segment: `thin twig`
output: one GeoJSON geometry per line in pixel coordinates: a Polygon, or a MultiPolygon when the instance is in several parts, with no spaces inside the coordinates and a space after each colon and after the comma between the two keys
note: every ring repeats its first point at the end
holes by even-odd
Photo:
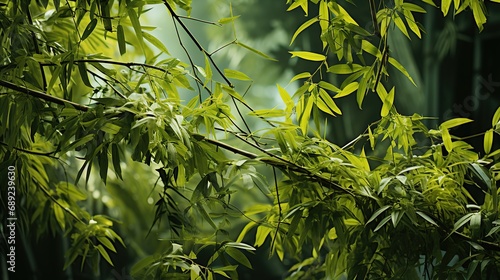
{"type": "Polygon", "coordinates": [[[175,12],[170,5],[166,0],[164,0],[164,3],[167,8],[176,21],[180,24],[183,29],[200,51],[206,55],[209,59],[214,67],[215,67],[217,71],[225,81],[230,88],[234,88],[234,86],[224,74],[215,62],[210,54],[205,50],[192,33],[183,22],[179,16],[175,12]]]}

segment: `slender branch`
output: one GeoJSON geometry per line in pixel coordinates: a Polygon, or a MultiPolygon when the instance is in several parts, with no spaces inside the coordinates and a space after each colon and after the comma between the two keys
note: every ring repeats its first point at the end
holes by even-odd
{"type": "Polygon", "coordinates": [[[8,88],[12,90],[30,95],[34,97],[42,99],[46,101],[54,103],[65,106],[70,105],[76,109],[82,111],[89,111],[90,107],[80,104],[64,99],[44,93],[44,92],[39,91],[20,86],[10,82],[0,80],[0,86],[8,88]]]}
{"type": "Polygon", "coordinates": [[[379,27],[377,23],[377,21],[375,9],[376,9],[375,4],[375,0],[368,0],[370,5],[370,10],[372,21],[374,28],[374,32],[376,36],[380,37],[380,31],[379,27]]]}
{"type": "MultiPolygon", "coordinates": [[[[11,147],[12,149],[25,153],[33,155],[42,156],[43,156],[55,159],[59,159],[58,157],[52,156],[56,152],[46,152],[46,153],[29,150],[24,149],[16,147],[11,147]]],[[[9,147],[9,145],[5,143],[1,142],[0,141],[0,145],[6,146],[9,147]]]]}
{"type": "Polygon", "coordinates": [[[192,33],[183,22],[180,17],[181,16],[177,15],[170,5],[166,0],[164,0],[164,3],[167,8],[176,21],[179,23],[186,33],[191,39],[198,49],[208,57],[212,64],[216,69],[217,71],[231,88],[234,88],[234,86],[228,79],[221,70],[215,62],[212,57],[211,54],[206,51],[198,41],[192,33]]]}
{"type": "Polygon", "coordinates": [[[250,159],[257,159],[261,162],[280,169],[285,172],[294,172],[302,174],[308,177],[311,181],[320,183],[321,184],[332,189],[355,197],[354,193],[349,190],[344,188],[319,174],[312,173],[311,171],[306,168],[281,157],[273,154],[265,150],[250,142],[236,134],[234,135],[239,138],[239,139],[265,153],[265,154],[270,156],[270,158],[260,157],[256,154],[240,149],[214,139],[207,138],[201,135],[194,136],[201,139],[201,140],[218,147],[250,159]]]}

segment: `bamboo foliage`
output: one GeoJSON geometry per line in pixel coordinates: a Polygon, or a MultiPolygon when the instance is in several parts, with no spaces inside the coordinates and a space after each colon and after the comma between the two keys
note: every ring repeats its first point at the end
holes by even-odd
{"type": "MultiPolygon", "coordinates": [[[[404,66],[392,56],[388,30],[398,28],[408,39],[417,40],[426,34],[413,15],[426,12],[423,6],[439,6],[443,14],[470,12],[480,31],[486,23],[484,3],[479,0],[412,3],[403,1],[369,1],[374,32],[366,31],[348,11],[353,6],[329,0],[287,0],[288,10],[301,9],[308,18],[290,37],[291,44],[314,25],[319,25],[323,53],[290,49],[291,58],[317,63],[316,71],[296,74],[291,81],[301,83],[294,93],[278,83],[276,93],[283,100],[284,108],[255,109],[238,85],[254,81],[243,69],[221,69],[212,52],[200,43],[185,22],[191,20],[230,27],[239,18],[232,13],[214,23],[190,17],[190,11],[197,6],[189,0],[113,1],[68,1],[3,1],[0,7],[1,40],[0,91],[0,171],[3,177],[10,165],[18,169],[17,190],[19,223],[37,235],[59,232],[71,241],[64,268],[91,262],[97,270],[101,256],[110,266],[117,246],[126,246],[129,241],[114,230],[116,219],[84,208],[84,202],[91,199],[84,187],[88,185],[94,171],[104,185],[115,179],[125,182],[128,159],[144,164],[157,175],[153,223],[149,232],[166,230],[167,242],[158,253],[141,259],[132,269],[133,276],[146,279],[195,279],[238,278],[239,266],[253,268],[248,256],[264,245],[281,260],[294,260],[286,279],[422,279],[491,279],[498,269],[500,227],[498,190],[500,150],[495,150],[494,135],[500,133],[500,108],[492,118],[492,128],[477,136],[485,139],[480,153],[462,138],[453,135],[454,127],[470,125],[473,120],[462,118],[448,120],[437,127],[425,127],[423,115],[401,116],[393,104],[400,88],[385,88],[389,69],[395,69],[417,86],[404,66]],[[380,98],[380,118],[346,146],[340,146],[321,135],[329,128],[323,122],[324,114],[338,117],[354,113],[343,111],[338,99],[354,94],[361,109],[368,93],[380,98]],[[161,9],[172,20],[178,39],[178,45],[155,38],[145,21],[150,9],[161,9]],[[233,204],[231,197],[257,186],[271,203],[255,202],[243,210],[233,204]],[[245,221],[238,237],[227,234],[232,218],[245,221]],[[197,62],[184,46],[189,40],[203,56],[197,62]],[[168,53],[174,46],[186,50],[186,62],[168,53]],[[247,123],[252,118],[265,124],[265,128],[254,132],[247,123]],[[271,168],[273,176],[264,178],[258,168],[271,168]],[[67,162],[79,162],[78,171],[68,171],[67,162]],[[330,83],[329,75],[341,76],[340,84],[330,83]],[[208,261],[199,261],[196,256],[209,252],[208,261]]],[[[235,40],[229,43],[262,59],[274,59],[240,40],[235,29],[235,40]]]]}

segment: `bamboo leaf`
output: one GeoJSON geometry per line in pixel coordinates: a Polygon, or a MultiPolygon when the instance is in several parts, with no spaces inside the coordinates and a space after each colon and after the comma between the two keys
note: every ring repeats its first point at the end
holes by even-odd
{"type": "Polygon", "coordinates": [[[359,71],[363,69],[363,66],[362,66],[358,64],[336,64],[338,65],[334,65],[328,68],[328,72],[330,72],[336,74],[351,74],[359,71]]]}
{"type": "Polygon", "coordinates": [[[335,103],[332,98],[324,89],[320,88],[319,91],[319,99],[317,99],[317,105],[323,112],[328,113],[334,116],[336,115],[334,113],[341,115],[343,115],[341,111],[335,103]]]}
{"type": "Polygon", "coordinates": [[[319,21],[318,17],[315,17],[303,23],[295,32],[292,37],[290,44],[291,45],[299,34],[313,24],[319,21]]]}
{"type": "Polygon", "coordinates": [[[389,57],[388,62],[392,65],[407,77],[412,83],[412,84],[416,86],[415,82],[414,81],[409,74],[405,68],[396,60],[392,57],[389,57]]]}
{"type": "Polygon", "coordinates": [[[346,96],[350,94],[359,88],[359,83],[355,81],[356,82],[352,82],[346,86],[337,94],[332,98],[340,98],[346,96]]]}
{"type": "Polygon", "coordinates": [[[277,60],[264,53],[253,48],[245,44],[238,41],[236,44],[260,56],[261,56],[266,59],[273,61],[277,61],[277,60]]]}
{"type": "Polygon", "coordinates": [[[158,39],[154,36],[146,32],[142,32],[142,34],[144,38],[145,39],[157,48],[162,52],[167,54],[170,55],[169,51],[168,50],[164,44],[158,39]]]}
{"type": "Polygon", "coordinates": [[[95,248],[99,251],[100,255],[111,265],[114,266],[107,252],[102,245],[97,245],[95,248]]]}
{"type": "Polygon", "coordinates": [[[387,116],[389,112],[393,105],[395,92],[395,87],[393,87],[389,93],[387,95],[383,102],[383,105],[381,111],[381,116],[383,117],[387,116]]]}
{"type": "Polygon", "coordinates": [[[129,18],[131,22],[137,38],[139,42],[141,48],[143,49],[143,45],[144,43],[142,30],[140,22],[138,17],[137,14],[133,8],[131,8],[127,10],[128,12],[129,18]]]}
{"type": "Polygon", "coordinates": [[[466,123],[472,122],[473,120],[466,118],[455,118],[444,122],[439,126],[442,128],[444,128],[449,129],[454,127],[459,126],[466,123]]]}
{"type": "Polygon", "coordinates": [[[97,18],[93,18],[95,19],[91,20],[85,29],[81,37],[81,41],[83,41],[92,33],[96,26],[98,21],[97,18]]]}
{"type": "Polygon", "coordinates": [[[493,129],[490,129],[485,133],[484,138],[484,150],[486,154],[489,154],[491,150],[493,142],[493,129]]]}
{"type": "Polygon", "coordinates": [[[126,52],[126,41],[123,27],[120,23],[117,27],[117,40],[118,42],[120,55],[124,55],[126,52]]]}
{"type": "Polygon", "coordinates": [[[312,75],[308,72],[304,72],[300,73],[296,75],[292,78],[290,82],[292,82],[296,80],[306,78],[310,78],[311,76],[312,75]]]}
{"type": "Polygon", "coordinates": [[[228,69],[224,69],[224,73],[227,78],[240,80],[247,81],[251,81],[252,79],[244,73],[241,72],[236,70],[228,69]]]}
{"type": "Polygon", "coordinates": [[[375,212],[370,218],[367,222],[366,224],[368,224],[374,220],[381,214],[391,207],[390,205],[386,205],[382,207],[375,212]]]}
{"type": "Polygon", "coordinates": [[[326,56],[321,54],[305,51],[290,51],[288,52],[292,54],[292,58],[294,57],[298,57],[304,59],[304,60],[315,61],[322,61],[326,60],[326,56]]]}

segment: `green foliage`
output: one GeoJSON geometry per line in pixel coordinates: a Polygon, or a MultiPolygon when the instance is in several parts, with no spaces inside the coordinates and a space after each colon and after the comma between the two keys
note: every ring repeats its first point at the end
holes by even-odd
{"type": "MultiPolygon", "coordinates": [[[[317,23],[321,31],[322,53],[291,49],[291,57],[317,64],[316,71],[296,74],[291,81],[303,80],[292,95],[286,87],[276,86],[285,108],[254,109],[239,86],[254,82],[242,69],[221,69],[213,57],[216,52],[232,44],[258,55],[255,59],[274,59],[239,40],[232,11],[217,23],[234,29],[234,41],[209,53],[183,22],[190,20],[191,0],[137,1],[74,1],[63,4],[57,1],[8,1],[0,6],[2,57],[0,68],[0,173],[14,165],[18,171],[19,213],[22,235],[33,231],[37,238],[50,232],[60,233],[72,243],[66,252],[64,270],[80,259],[80,270],[89,259],[97,275],[101,256],[110,266],[118,246],[141,246],[114,231],[114,218],[103,215],[105,211],[87,206],[96,175],[121,204],[145,211],[126,186],[130,179],[130,159],[155,174],[155,181],[147,186],[154,210],[149,233],[159,240],[155,253],[138,252],[142,258],[132,269],[132,274],[141,279],[216,279],[216,275],[237,280],[240,266],[255,268],[247,256],[264,245],[282,261],[298,260],[290,267],[288,279],[421,279],[488,279],[498,270],[500,229],[498,181],[500,177],[499,150],[494,150],[494,134],[500,134],[500,109],[492,116],[492,128],[483,133],[484,153],[479,153],[463,138],[452,135],[454,128],[473,121],[465,118],[450,119],[436,128],[427,128],[421,115],[403,116],[395,109],[396,88],[383,85],[392,67],[415,84],[405,67],[392,56],[388,38],[395,27],[411,40],[426,36],[413,14],[426,12],[420,5],[399,0],[376,7],[370,0],[374,33],[364,29],[349,13],[350,6],[328,0],[287,0],[289,12],[300,7],[307,17],[313,4],[318,14],[310,16],[290,37],[292,43],[317,23]],[[329,127],[322,122],[326,115],[337,117],[353,112],[342,111],[338,100],[354,93],[361,109],[366,95],[376,93],[380,100],[380,118],[349,144],[341,147],[322,136],[329,127]],[[155,28],[144,24],[151,7],[164,9],[174,23],[178,38],[188,57],[186,62],[168,53],[172,47],[150,33],[155,28]],[[250,192],[256,185],[263,197],[244,208],[234,202],[240,193],[250,192]],[[202,54],[199,62],[183,46],[189,39],[202,54]],[[260,121],[265,127],[255,131],[248,124],[249,118],[260,121]],[[228,230],[235,225],[242,228],[238,236],[228,230]],[[268,179],[260,172],[264,168],[273,169],[268,179]],[[333,74],[341,80],[337,85],[329,79],[333,74]],[[70,163],[79,167],[73,171],[66,166],[70,163]],[[181,17],[179,7],[188,15],[181,17]],[[206,261],[198,256],[209,254],[206,261]]],[[[442,15],[470,10],[480,31],[486,22],[484,3],[478,0],[462,1],[441,1],[442,15]]]]}

